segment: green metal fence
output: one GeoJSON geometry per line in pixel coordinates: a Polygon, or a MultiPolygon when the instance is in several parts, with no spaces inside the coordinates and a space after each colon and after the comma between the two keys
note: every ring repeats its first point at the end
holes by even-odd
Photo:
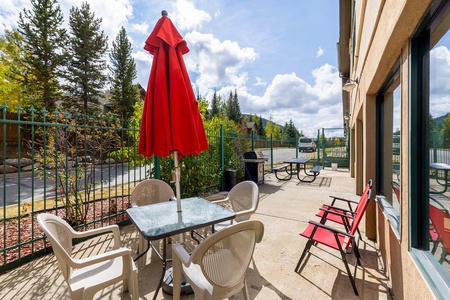
{"type": "MultiPolygon", "coordinates": [[[[36,216],[42,212],[50,212],[63,218],[79,231],[111,224],[121,224],[129,222],[125,212],[129,205],[129,195],[136,184],[144,179],[154,177],[170,183],[173,158],[143,157],[137,153],[137,141],[140,130],[132,122],[107,115],[90,116],[59,111],[52,111],[16,108],[16,113],[11,113],[4,103],[0,120],[0,140],[2,144],[0,174],[3,182],[0,186],[1,203],[0,208],[0,272],[13,268],[49,251],[50,247],[36,221],[36,216]]],[[[297,141],[274,141],[270,138],[242,133],[227,133],[221,128],[216,131],[207,131],[209,148],[199,155],[180,158],[182,197],[210,194],[224,189],[224,173],[229,170],[236,171],[236,182],[244,180],[245,173],[242,158],[246,151],[260,150],[268,160],[264,170],[269,173],[272,167],[287,158],[298,157],[297,141]]]]}
{"type": "Polygon", "coordinates": [[[331,167],[333,163],[337,165],[338,168],[349,168],[349,163],[350,159],[349,150],[350,149],[349,145],[350,137],[345,135],[348,134],[343,128],[322,128],[322,131],[318,130],[317,137],[317,163],[325,167],[331,167]]]}

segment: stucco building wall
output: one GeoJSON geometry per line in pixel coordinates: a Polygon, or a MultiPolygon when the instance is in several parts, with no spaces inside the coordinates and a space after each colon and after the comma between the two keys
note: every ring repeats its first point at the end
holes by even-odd
{"type": "MultiPolygon", "coordinates": [[[[353,161],[351,173],[355,176],[356,181],[355,191],[360,194],[368,180],[376,177],[376,96],[395,64],[400,60],[401,104],[401,160],[400,164],[402,185],[400,209],[401,221],[400,232],[396,233],[375,201],[372,201],[366,213],[365,231],[367,236],[377,242],[391,286],[395,299],[433,299],[434,296],[411,256],[409,250],[410,241],[409,236],[409,200],[408,176],[409,172],[408,159],[408,121],[409,97],[408,93],[409,75],[409,45],[411,37],[417,28],[431,4],[431,0],[415,1],[410,0],[360,1],[351,1],[352,14],[353,18],[350,27],[349,53],[350,57],[350,79],[358,81],[358,86],[350,94],[351,159],[353,161]]],[[[378,182],[374,182],[374,191],[378,182]]]]}

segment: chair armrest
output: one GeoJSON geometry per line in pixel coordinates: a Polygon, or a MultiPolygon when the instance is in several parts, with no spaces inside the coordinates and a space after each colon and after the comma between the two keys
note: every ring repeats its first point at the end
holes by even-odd
{"type": "Polygon", "coordinates": [[[109,260],[115,258],[120,257],[124,257],[122,258],[129,257],[130,261],[131,259],[131,250],[127,248],[123,247],[122,248],[116,249],[96,255],[90,257],[78,259],[72,259],[69,263],[70,266],[74,268],[80,268],[92,265],[93,264],[109,260]]]}
{"type": "Polygon", "coordinates": [[[190,264],[190,256],[189,254],[180,243],[175,243],[177,244],[173,244],[172,247],[173,258],[178,258],[185,266],[189,266],[190,264]]]}
{"type": "Polygon", "coordinates": [[[347,202],[347,203],[351,203],[358,204],[358,201],[351,200],[335,196],[328,196],[333,199],[332,202],[331,206],[332,204],[333,206],[336,200],[347,202]]]}
{"type": "Polygon", "coordinates": [[[309,225],[310,224],[314,226],[319,227],[332,232],[344,235],[348,237],[353,239],[354,237],[355,236],[347,232],[331,227],[314,221],[309,221],[309,225]]]}
{"type": "Polygon", "coordinates": [[[334,214],[338,214],[347,217],[351,217],[347,214],[349,214],[352,216],[353,216],[357,213],[356,212],[338,207],[333,206],[329,205],[324,205],[318,209],[325,212],[333,213],[334,214]],[[345,215],[346,214],[348,215],[345,215]]]}
{"type": "Polygon", "coordinates": [[[120,238],[120,234],[119,227],[116,225],[111,225],[103,227],[97,228],[91,230],[78,232],[76,230],[73,237],[76,238],[82,238],[109,233],[111,232],[113,233],[114,241],[114,248],[112,249],[118,249],[121,245],[120,238]]]}
{"type": "Polygon", "coordinates": [[[245,210],[237,212],[236,211],[235,218],[236,218],[240,216],[249,215],[253,214],[255,210],[253,209],[247,209],[249,210],[245,210]]]}

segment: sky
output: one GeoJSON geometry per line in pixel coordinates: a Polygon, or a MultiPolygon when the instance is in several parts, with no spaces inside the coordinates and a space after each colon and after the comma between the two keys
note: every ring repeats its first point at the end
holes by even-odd
{"type": "MultiPolygon", "coordinates": [[[[89,4],[96,17],[102,19],[101,28],[108,37],[110,48],[121,27],[125,28],[132,45],[138,74],[136,81],[146,89],[153,57],[143,49],[145,40],[153,29],[163,10],[168,11],[168,16],[186,41],[190,51],[184,58],[195,94],[199,94],[210,102],[215,90],[225,101],[231,92],[237,91],[241,113],[257,115],[282,125],[292,120],[298,130],[307,136],[316,136],[318,128],[339,128],[343,127],[341,82],[337,68],[337,44],[339,37],[339,1],[321,0],[308,1],[288,0],[269,1],[253,0],[238,1],[234,0],[175,0],[171,1],[157,0],[89,0],[89,4]]],[[[31,0],[2,0],[0,11],[0,35],[7,29],[16,28],[19,14],[24,9],[31,9],[31,0]]],[[[58,0],[67,26],[70,7],[81,7],[82,0],[58,0]]]]}

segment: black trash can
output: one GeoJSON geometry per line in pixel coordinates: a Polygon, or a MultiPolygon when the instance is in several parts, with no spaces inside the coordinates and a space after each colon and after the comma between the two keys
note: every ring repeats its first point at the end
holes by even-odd
{"type": "Polygon", "coordinates": [[[236,170],[225,170],[224,173],[224,190],[226,191],[230,191],[236,184],[236,170]]]}

